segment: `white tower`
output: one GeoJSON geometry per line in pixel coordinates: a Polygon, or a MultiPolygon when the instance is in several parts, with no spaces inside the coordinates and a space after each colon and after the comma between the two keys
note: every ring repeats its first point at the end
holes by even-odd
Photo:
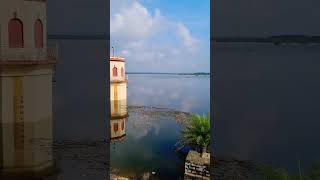
{"type": "Polygon", "coordinates": [[[110,84],[111,114],[110,122],[111,134],[111,141],[115,141],[122,140],[125,136],[126,135],[125,130],[125,124],[128,116],[127,109],[127,79],[125,73],[125,59],[122,57],[111,57],[110,60],[110,84]]]}
{"type": "Polygon", "coordinates": [[[56,49],[47,47],[46,3],[46,0],[0,0],[0,93],[1,95],[0,102],[0,166],[1,174],[30,174],[35,175],[41,172],[44,172],[53,167],[53,159],[51,147],[52,141],[52,81],[53,67],[57,59],[57,53],[56,49]]]}

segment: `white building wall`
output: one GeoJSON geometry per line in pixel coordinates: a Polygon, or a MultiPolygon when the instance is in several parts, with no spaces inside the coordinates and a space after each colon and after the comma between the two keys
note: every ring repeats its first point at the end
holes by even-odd
{"type": "Polygon", "coordinates": [[[110,100],[112,101],[116,100],[114,101],[119,101],[127,99],[127,83],[125,82],[121,83],[114,83],[110,84],[110,100]]]}
{"type": "Polygon", "coordinates": [[[2,133],[1,137],[3,142],[2,150],[3,154],[3,162],[2,166],[5,168],[13,168],[18,165],[16,164],[16,157],[18,153],[24,159],[20,161],[25,167],[34,167],[53,160],[52,151],[50,148],[44,149],[38,146],[44,143],[48,144],[52,143],[52,70],[50,69],[42,69],[26,72],[13,72],[11,71],[6,73],[2,72],[0,75],[2,85],[1,88],[1,104],[2,112],[1,117],[2,133]],[[15,118],[14,100],[15,90],[14,82],[17,78],[21,79],[23,84],[21,89],[23,98],[23,122],[18,122],[15,118]],[[17,141],[14,133],[17,125],[21,125],[23,128],[22,137],[18,138],[23,141],[23,149],[15,149],[15,141],[17,141]]]}
{"type": "Polygon", "coordinates": [[[121,83],[111,83],[110,86],[110,91],[111,109],[111,115],[114,116],[123,116],[127,114],[127,83],[125,82],[121,83]]]}
{"type": "MultiPolygon", "coordinates": [[[[30,68],[18,65],[11,69],[0,69],[0,112],[2,131],[0,136],[2,139],[3,144],[0,150],[3,161],[0,164],[4,169],[30,171],[52,165],[53,159],[50,147],[52,143],[52,65],[35,66],[30,68]],[[14,82],[20,79],[23,87],[19,90],[23,100],[21,104],[23,120],[17,120],[16,115],[14,97],[17,90],[14,85],[14,82]],[[14,144],[21,140],[21,148],[16,148],[14,144]],[[19,138],[15,134],[18,130],[22,130],[19,138]],[[43,149],[43,143],[46,143],[46,149],[43,149]],[[47,142],[37,142],[42,139],[47,142]],[[23,128],[16,128],[18,126],[23,128]]],[[[19,55],[19,59],[14,60],[34,60],[34,54],[40,50],[35,47],[35,39],[34,26],[37,19],[41,19],[43,26],[43,40],[44,47],[46,47],[47,41],[46,6],[46,2],[26,0],[0,0],[0,60],[12,60],[10,59],[2,59],[11,55],[19,55]],[[16,11],[16,18],[21,20],[23,24],[24,42],[24,48],[12,49],[8,48],[9,41],[8,26],[9,21],[13,18],[16,11]]],[[[46,52],[46,48],[43,48],[42,51],[46,52]]],[[[45,57],[43,60],[47,60],[45,57]]]]}

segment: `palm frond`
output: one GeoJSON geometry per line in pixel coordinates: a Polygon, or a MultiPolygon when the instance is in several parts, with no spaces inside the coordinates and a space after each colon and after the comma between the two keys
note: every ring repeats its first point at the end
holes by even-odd
{"type": "Polygon", "coordinates": [[[182,142],[188,145],[193,145],[199,148],[207,148],[210,144],[210,115],[208,114],[206,115],[192,114],[190,118],[188,120],[186,126],[182,131],[182,139],[181,137],[182,142]]]}

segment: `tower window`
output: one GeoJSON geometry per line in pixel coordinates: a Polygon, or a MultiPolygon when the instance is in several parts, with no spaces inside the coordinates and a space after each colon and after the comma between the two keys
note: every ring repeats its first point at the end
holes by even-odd
{"type": "Polygon", "coordinates": [[[23,25],[22,21],[16,18],[10,20],[8,25],[9,39],[9,48],[22,48],[24,47],[23,34],[23,25]]]}
{"type": "Polygon", "coordinates": [[[121,76],[124,77],[124,68],[122,66],[121,71],[121,76]]]}
{"type": "Polygon", "coordinates": [[[34,31],[35,43],[35,47],[38,48],[43,48],[43,25],[40,19],[39,19],[35,22],[34,27],[34,31]]]}
{"type": "Polygon", "coordinates": [[[117,68],[114,66],[113,71],[113,75],[114,77],[118,76],[117,68]]]}

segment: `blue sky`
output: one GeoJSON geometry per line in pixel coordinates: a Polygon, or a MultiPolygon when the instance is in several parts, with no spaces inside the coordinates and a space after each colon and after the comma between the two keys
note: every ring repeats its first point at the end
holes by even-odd
{"type": "Polygon", "coordinates": [[[111,17],[110,21],[111,29],[111,44],[115,46],[116,50],[116,55],[120,55],[126,58],[127,71],[135,72],[209,72],[210,66],[210,43],[209,39],[210,35],[210,0],[190,0],[186,1],[178,0],[173,1],[167,0],[111,0],[111,17]]]}
{"type": "Polygon", "coordinates": [[[182,21],[190,28],[192,32],[195,36],[200,37],[207,40],[210,36],[210,0],[187,0],[189,1],[183,0],[140,0],[144,5],[153,12],[154,12],[156,8],[159,8],[164,16],[169,17],[174,20],[178,21],[182,21]]]}

